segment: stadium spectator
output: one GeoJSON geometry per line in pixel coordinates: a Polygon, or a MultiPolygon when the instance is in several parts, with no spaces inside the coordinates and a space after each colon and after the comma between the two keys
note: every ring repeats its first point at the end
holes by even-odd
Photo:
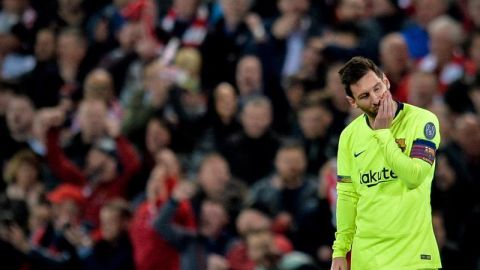
{"type": "Polygon", "coordinates": [[[219,151],[221,146],[225,144],[228,138],[241,130],[241,126],[237,118],[239,103],[237,94],[233,86],[227,83],[220,83],[214,90],[208,109],[201,124],[203,125],[203,131],[200,137],[197,141],[197,151],[203,154],[213,151],[219,151]]]}
{"type": "Polygon", "coordinates": [[[134,265],[132,245],[128,233],[128,227],[131,216],[129,205],[126,201],[117,199],[109,202],[104,205],[100,212],[100,231],[101,237],[94,242],[93,245],[83,250],[84,254],[82,259],[85,270],[98,270],[102,269],[109,270],[130,270],[135,269],[134,265]]]}
{"type": "Polygon", "coordinates": [[[312,175],[316,175],[322,166],[334,153],[328,153],[334,151],[332,148],[332,143],[330,137],[330,127],[333,121],[333,117],[332,114],[325,103],[315,103],[307,101],[298,111],[298,120],[301,132],[300,139],[303,144],[307,161],[307,168],[306,172],[312,175]]]}
{"type": "Polygon", "coordinates": [[[7,164],[4,177],[7,182],[6,194],[9,199],[25,201],[30,208],[33,208],[35,205],[40,203],[40,199],[45,189],[41,176],[41,166],[40,161],[34,153],[29,150],[23,150],[16,153],[7,164]]]}
{"type": "Polygon", "coordinates": [[[247,204],[259,208],[264,209],[274,217],[274,230],[280,233],[288,234],[290,236],[296,232],[296,228],[301,217],[305,214],[307,202],[316,198],[317,188],[316,182],[306,175],[307,162],[303,147],[302,145],[294,142],[286,142],[280,146],[276,154],[275,161],[275,172],[270,176],[254,184],[250,189],[247,200],[247,204]]]}
{"type": "Polygon", "coordinates": [[[228,215],[221,202],[208,200],[204,200],[201,205],[201,210],[199,218],[199,222],[197,230],[189,230],[189,228],[176,225],[172,223],[175,212],[182,201],[187,201],[194,195],[194,186],[190,183],[185,182],[179,184],[173,191],[172,196],[162,207],[154,224],[156,231],[181,253],[180,269],[228,269],[227,261],[223,257],[226,252],[231,237],[224,231],[229,219],[228,215]]]}
{"type": "Polygon", "coordinates": [[[429,45],[430,53],[420,60],[418,64],[418,68],[423,71],[436,73],[440,84],[440,91],[445,92],[447,86],[456,80],[460,79],[465,71],[465,60],[459,48],[463,41],[463,31],[460,24],[453,19],[447,16],[442,16],[435,19],[428,25],[429,45]]]}
{"type": "Polygon", "coordinates": [[[284,254],[280,252],[275,244],[273,232],[267,229],[266,230],[256,231],[247,233],[246,239],[248,254],[255,264],[256,269],[283,269],[288,270],[301,269],[310,270],[317,269],[317,267],[311,258],[307,255],[296,251],[284,254]]]}
{"type": "Polygon", "coordinates": [[[407,101],[408,103],[422,108],[429,109],[438,101],[439,94],[440,90],[439,83],[435,74],[426,72],[418,71],[411,74],[408,81],[408,94],[407,101]]]}
{"type": "Polygon", "coordinates": [[[248,185],[251,185],[271,172],[273,166],[272,161],[279,144],[277,137],[272,131],[270,127],[272,122],[272,106],[268,99],[264,97],[254,97],[246,102],[241,113],[241,122],[243,130],[231,136],[221,149],[221,152],[229,162],[233,175],[248,185]]]}
{"type": "Polygon", "coordinates": [[[98,226],[99,217],[98,215],[102,205],[111,199],[118,197],[125,197],[128,184],[132,177],[140,167],[140,161],[138,155],[133,147],[124,136],[120,134],[119,124],[114,122],[108,122],[106,131],[110,138],[103,138],[93,143],[91,148],[86,152],[85,163],[84,167],[79,167],[69,160],[59,145],[59,137],[60,133],[58,126],[62,124],[62,116],[60,111],[59,114],[50,117],[44,120],[44,125],[49,126],[47,137],[47,158],[49,166],[54,175],[64,183],[70,183],[75,185],[84,190],[82,194],[87,202],[84,218],[94,226],[98,226]]]}
{"type": "Polygon", "coordinates": [[[34,54],[36,63],[34,69],[20,78],[23,87],[34,102],[37,108],[46,107],[52,107],[57,105],[61,99],[60,90],[64,83],[64,82],[58,71],[58,66],[56,62],[56,58],[57,46],[56,42],[57,38],[55,31],[49,28],[43,28],[37,32],[34,45],[34,54]]]}
{"type": "Polygon", "coordinates": [[[208,30],[208,19],[209,15],[208,10],[202,3],[200,0],[174,0],[171,7],[162,19],[160,19],[160,23],[156,30],[157,37],[163,44],[167,44],[170,39],[174,37],[180,40],[182,46],[199,47],[203,42],[208,30]]]}
{"type": "Polygon", "coordinates": [[[381,66],[384,72],[390,79],[392,95],[400,101],[405,102],[406,100],[405,81],[413,67],[413,63],[410,58],[405,38],[400,33],[397,32],[391,33],[383,37],[379,44],[379,57],[381,66]]]}
{"type": "MultiPolygon", "coordinates": [[[[166,238],[162,237],[155,229],[154,222],[162,206],[168,203],[172,191],[175,186],[178,179],[174,179],[167,177],[167,171],[164,165],[157,165],[152,171],[148,180],[146,188],[146,199],[136,208],[130,230],[134,253],[135,269],[144,270],[153,270],[157,269],[176,270],[180,269],[180,255],[173,246],[168,243],[166,238]]],[[[183,226],[191,230],[195,229],[195,220],[193,212],[188,202],[181,202],[174,214],[174,221],[178,224],[183,226]]]]}
{"type": "Polygon", "coordinates": [[[27,96],[20,94],[15,94],[10,98],[6,108],[6,112],[5,116],[7,129],[3,129],[7,132],[2,132],[0,142],[2,146],[2,152],[0,155],[2,163],[9,159],[18,151],[25,148],[30,149],[29,141],[33,136],[33,120],[35,112],[35,109],[31,100],[27,96]]]}
{"type": "Polygon", "coordinates": [[[102,138],[107,135],[107,123],[108,119],[107,114],[108,110],[107,105],[104,101],[97,99],[86,99],[81,101],[79,105],[76,113],[78,121],[78,132],[73,134],[64,147],[66,155],[76,164],[81,167],[85,164],[86,154],[95,143],[102,138]]]}
{"type": "MultiPolygon", "coordinates": [[[[226,256],[230,267],[233,270],[253,270],[255,267],[255,262],[249,257],[245,240],[246,235],[252,232],[264,230],[270,230],[272,225],[272,221],[270,217],[264,213],[254,208],[245,208],[240,214],[236,220],[236,229],[239,235],[239,239],[233,243],[226,256]]],[[[275,234],[275,244],[280,252],[284,253],[292,251],[293,247],[289,240],[284,236],[280,234],[275,234]]]]}
{"type": "Polygon", "coordinates": [[[246,53],[252,52],[254,48],[253,36],[245,22],[246,16],[253,0],[221,0],[220,3],[223,13],[223,17],[217,22],[212,27],[208,32],[201,49],[202,53],[202,59],[208,59],[208,61],[203,61],[202,70],[202,83],[205,89],[213,89],[219,82],[227,82],[233,84],[235,80],[235,68],[238,61],[241,56],[246,53]],[[223,69],[217,69],[220,65],[223,69]]]}
{"type": "Polygon", "coordinates": [[[410,57],[416,60],[418,60],[425,56],[430,52],[429,47],[429,39],[428,28],[430,23],[435,19],[446,14],[449,7],[449,1],[441,0],[421,0],[413,2],[414,13],[407,22],[403,30],[401,31],[404,36],[408,46],[410,57]]]}
{"type": "MultiPolygon", "coordinates": [[[[229,218],[221,232],[239,238],[227,254],[206,257],[205,265],[191,258],[187,265],[250,270],[258,266],[249,258],[245,241],[249,232],[257,243],[271,242],[261,230],[270,229],[271,218],[246,207],[244,196],[257,182],[277,176],[274,161],[281,139],[303,141],[308,165],[303,176],[318,175],[311,198],[295,205],[303,214],[297,218],[290,234],[291,241],[275,233],[275,246],[285,254],[294,250],[307,253],[321,270],[330,268],[332,229],[337,198],[337,176],[336,155],[340,134],[347,124],[363,112],[349,105],[338,72],[346,59],[354,55],[367,55],[376,61],[389,79],[391,91],[398,102],[410,102],[431,110],[440,119],[437,131],[442,137],[432,189],[433,220],[445,269],[475,269],[480,259],[477,245],[480,203],[473,194],[480,191],[478,171],[478,117],[480,110],[478,69],[480,65],[478,0],[343,0],[335,1],[287,0],[47,0],[2,0],[0,4],[0,191],[0,251],[3,269],[58,269],[108,268],[107,264],[125,260],[121,267],[145,269],[180,269],[180,254],[155,231],[153,223],[162,207],[166,205],[178,180],[188,178],[197,189],[190,202],[180,202],[173,226],[196,232],[195,223],[200,221],[202,205],[215,200],[213,210],[225,209],[229,218]],[[51,192],[76,177],[57,177],[65,164],[94,179],[113,177],[112,189],[123,189],[117,195],[97,193],[86,176],[67,192],[71,198],[82,197],[88,207],[64,207],[60,219],[65,221],[68,210],[75,217],[64,229],[58,221],[60,204],[46,199],[51,192]],[[101,206],[118,197],[124,197],[132,207],[132,226],[128,229],[132,255],[124,236],[112,241],[102,238],[101,206]],[[119,162],[120,148],[109,133],[118,121],[121,125],[118,138],[128,137],[138,157],[127,163],[119,162]],[[114,185],[118,179],[126,176],[126,166],[135,165],[139,168],[126,184],[114,185]],[[49,162],[53,140],[58,153],[66,153],[65,163],[49,162]],[[417,68],[426,66],[440,81],[440,92],[430,76],[417,68]],[[45,253],[42,264],[20,250],[45,253]],[[96,230],[89,225],[91,219],[100,221],[96,230]],[[97,178],[100,166],[106,175],[97,178]],[[60,253],[52,252],[58,241],[60,253]]],[[[127,222],[119,222],[118,226],[104,226],[126,229],[127,222]]],[[[109,211],[111,220],[125,220],[109,211]]],[[[269,196],[263,196],[267,205],[275,204],[269,196]]],[[[282,203],[293,206],[293,201],[285,198],[282,203]]],[[[276,192],[271,186],[264,194],[276,192]]],[[[284,215],[283,224],[288,223],[289,217],[284,215]]]]}
{"type": "Polygon", "coordinates": [[[224,157],[216,153],[211,153],[206,155],[201,162],[197,174],[197,190],[195,194],[191,199],[191,202],[197,218],[200,216],[202,202],[206,200],[220,201],[225,208],[229,217],[234,220],[240,212],[243,206],[247,190],[245,184],[233,178],[230,172],[230,168],[224,157]]]}

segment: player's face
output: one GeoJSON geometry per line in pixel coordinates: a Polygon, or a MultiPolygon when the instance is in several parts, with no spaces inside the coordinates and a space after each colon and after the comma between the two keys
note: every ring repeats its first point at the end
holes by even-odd
{"type": "Polygon", "coordinates": [[[384,74],[383,78],[379,78],[373,71],[370,71],[365,75],[356,83],[351,85],[350,87],[352,91],[353,98],[351,97],[346,97],[351,105],[356,108],[360,108],[364,112],[370,117],[374,118],[377,114],[379,107],[381,98],[385,92],[389,90],[390,85],[388,80],[384,74]]]}

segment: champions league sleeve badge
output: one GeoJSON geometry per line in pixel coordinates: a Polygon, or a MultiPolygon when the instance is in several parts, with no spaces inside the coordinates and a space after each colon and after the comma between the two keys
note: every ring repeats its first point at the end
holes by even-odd
{"type": "Polygon", "coordinates": [[[430,140],[434,138],[436,134],[436,130],[435,125],[431,122],[427,122],[424,128],[424,136],[428,139],[430,140]]]}

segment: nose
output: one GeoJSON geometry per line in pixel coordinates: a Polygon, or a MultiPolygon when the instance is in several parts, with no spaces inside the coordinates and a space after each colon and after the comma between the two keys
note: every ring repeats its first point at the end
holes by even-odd
{"type": "Polygon", "coordinates": [[[373,92],[371,95],[373,104],[378,104],[380,100],[381,96],[381,94],[379,93],[373,92]]]}

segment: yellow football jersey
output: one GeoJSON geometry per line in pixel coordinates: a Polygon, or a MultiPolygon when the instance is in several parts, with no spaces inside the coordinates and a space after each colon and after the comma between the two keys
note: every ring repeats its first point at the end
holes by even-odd
{"type": "Polygon", "coordinates": [[[352,257],[352,270],[410,270],[426,268],[442,268],[437,244],[432,227],[430,198],[431,184],[434,173],[435,154],[440,142],[439,125],[437,117],[429,111],[407,104],[399,103],[397,113],[389,129],[372,130],[365,115],[360,116],[347,126],[340,137],[337,161],[338,177],[337,189],[338,193],[337,206],[337,230],[333,257],[343,257],[351,249],[352,257]]]}

